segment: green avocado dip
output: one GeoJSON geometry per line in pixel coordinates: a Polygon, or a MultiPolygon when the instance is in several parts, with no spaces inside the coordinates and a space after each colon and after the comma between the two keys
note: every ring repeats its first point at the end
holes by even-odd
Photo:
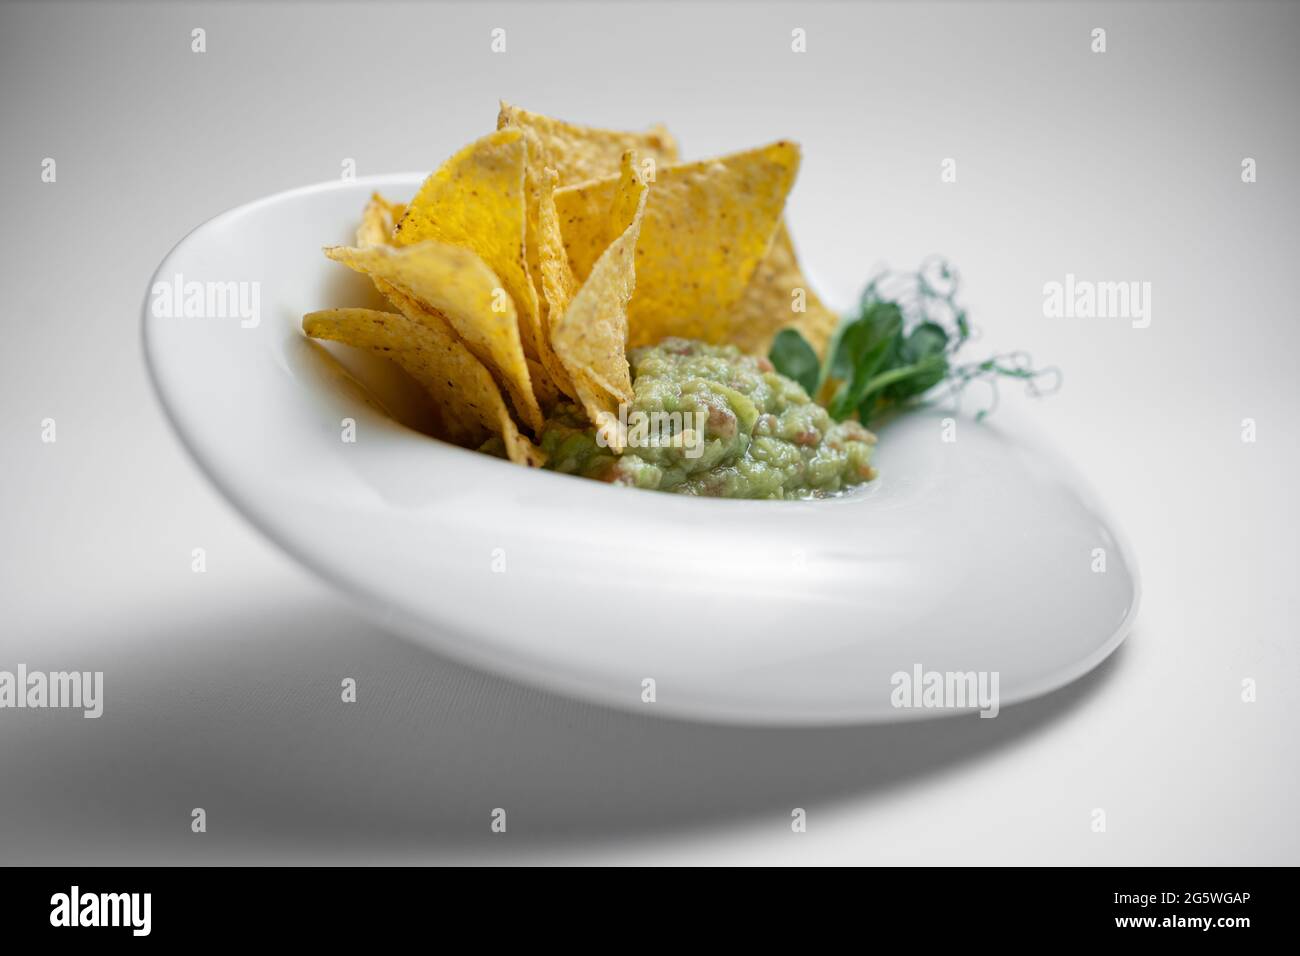
{"type": "Polygon", "coordinates": [[[617,484],[692,495],[734,498],[792,499],[824,497],[875,477],[870,461],[876,437],[856,421],[835,422],[796,382],[775,372],[768,359],[744,355],[733,345],[716,346],[679,338],[667,338],[657,346],[637,348],[629,353],[635,399],[619,415],[627,429],[627,447],[621,455],[610,450],[580,408],[570,403],[559,404],[547,419],[539,442],[548,459],[545,468],[617,484]]]}

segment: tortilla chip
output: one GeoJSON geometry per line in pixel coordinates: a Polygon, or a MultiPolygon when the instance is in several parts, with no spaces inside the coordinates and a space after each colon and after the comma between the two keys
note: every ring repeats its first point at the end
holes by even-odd
{"type": "Polygon", "coordinates": [[[611,241],[624,233],[643,213],[643,197],[648,188],[648,183],[638,160],[638,155],[635,150],[627,150],[621,160],[618,181],[608,214],[608,225],[611,241]]]}
{"type": "Polygon", "coordinates": [[[575,286],[590,273],[592,266],[613,239],[610,211],[616,179],[608,178],[587,184],[555,190],[552,199],[570,274],[575,286]]]}
{"type": "Polygon", "coordinates": [[[544,413],[552,410],[559,401],[561,396],[553,380],[537,360],[529,358],[527,361],[534,392],[544,413]]]}
{"type": "Polygon", "coordinates": [[[576,397],[574,386],[563,364],[555,354],[551,340],[553,324],[565,311],[576,290],[577,284],[572,274],[564,248],[553,196],[557,180],[556,172],[548,167],[542,173],[539,199],[537,239],[538,270],[546,319],[543,328],[543,336],[550,347],[545,351],[555,360],[549,374],[558,389],[568,395],[576,397]]]}
{"type": "MultiPolygon", "coordinates": [[[[799,164],[799,149],[794,143],[780,141],[766,147],[694,163],[660,168],[646,206],[640,240],[636,249],[637,292],[628,307],[629,345],[654,344],[670,334],[715,343],[726,342],[731,314],[758,265],[768,253],[799,164]]],[[[598,181],[556,190],[555,201],[572,269],[580,281],[590,274],[620,177],[609,177],[598,181]]]]}
{"type": "MultiPolygon", "coordinates": [[[[392,245],[396,224],[404,214],[405,204],[392,203],[375,191],[363,212],[361,222],[356,230],[355,239],[357,247],[361,249],[392,245]]],[[[383,280],[372,276],[372,281],[379,292],[387,297],[391,285],[383,280]]]]}
{"type": "Polygon", "coordinates": [[[491,370],[506,389],[520,418],[536,433],[540,433],[543,420],[521,344],[514,305],[502,289],[500,280],[472,251],[431,240],[400,248],[377,246],[366,249],[327,247],[325,255],[373,278],[379,278],[403,290],[444,317],[472,353],[491,370]]]}
{"type": "Polygon", "coordinates": [[[337,341],[354,347],[365,348],[394,361],[423,385],[443,413],[443,421],[453,426],[452,439],[473,448],[491,434],[501,435],[510,461],[536,467],[544,463],[544,454],[518,432],[497,386],[488,371],[449,330],[402,315],[366,309],[332,309],[304,315],[303,328],[309,337],[337,341]]]}
{"type": "Polygon", "coordinates": [[[649,191],[633,159],[627,159],[612,209],[622,211],[635,197],[631,221],[594,264],[590,274],[551,330],[553,344],[575,387],[578,398],[593,423],[603,431],[610,447],[620,453],[627,442],[618,414],[619,404],[632,401],[633,392],[626,352],[628,329],[627,307],[636,286],[637,244],[645,215],[649,191]]]}
{"type": "Polygon", "coordinates": [[[406,208],[405,204],[390,202],[375,191],[363,212],[361,223],[357,229],[355,241],[358,248],[368,248],[374,246],[391,245],[396,224],[403,216],[406,208]]]}
{"type": "Polygon", "coordinates": [[[401,247],[430,239],[472,250],[502,281],[518,312],[521,338],[527,354],[537,357],[541,333],[538,297],[527,265],[527,199],[525,185],[527,146],[523,132],[517,129],[498,130],[462,149],[426,179],[395,229],[394,244],[401,247]]]}
{"type": "Polygon", "coordinates": [[[540,147],[539,168],[548,166],[556,170],[561,187],[614,174],[619,170],[622,155],[629,149],[635,150],[644,158],[653,159],[657,167],[678,162],[677,143],[661,124],[643,132],[626,132],[580,126],[524,110],[501,101],[497,129],[522,128],[535,132],[540,147]]]}
{"type": "Polygon", "coordinates": [[[824,357],[827,345],[839,322],[839,317],[822,303],[810,287],[800,268],[788,229],[782,221],[770,251],[755,271],[740,301],[733,311],[727,340],[750,354],[767,356],[774,336],[783,328],[795,328],[820,356],[824,357]],[[802,290],[804,311],[795,311],[797,290],[802,290]]]}
{"type": "Polygon", "coordinates": [[[539,325],[543,331],[546,327],[547,304],[542,292],[539,252],[538,221],[544,175],[540,158],[541,148],[536,136],[531,130],[524,129],[525,149],[525,259],[538,301],[539,325]]]}
{"type": "Polygon", "coordinates": [[[548,307],[548,315],[557,317],[563,314],[577,287],[564,247],[559,221],[554,202],[554,193],[559,178],[553,168],[547,167],[544,172],[541,199],[539,206],[539,268],[543,295],[548,307]]]}
{"type": "MultiPolygon", "coordinates": [[[[427,325],[436,325],[445,333],[456,337],[446,317],[437,311],[386,280],[373,278],[375,285],[394,307],[398,309],[404,316],[427,325]]],[[[536,360],[529,357],[526,361],[534,393],[543,411],[549,411],[559,400],[559,395],[544,369],[536,360]]]]}

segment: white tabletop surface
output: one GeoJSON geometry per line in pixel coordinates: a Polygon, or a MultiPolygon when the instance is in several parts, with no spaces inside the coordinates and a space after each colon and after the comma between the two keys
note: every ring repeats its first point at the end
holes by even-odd
{"type": "Polygon", "coordinates": [[[1297,588],[1295,214],[1300,198],[1300,127],[1296,99],[1297,5],[839,4],[218,5],[0,5],[0,193],[4,204],[0,446],[0,669],[103,670],[105,713],[0,709],[0,863],[505,861],[647,863],[1297,863],[1297,588]],[[369,621],[246,526],[188,460],[160,413],[142,366],[138,314],[151,270],[179,237],[212,214],[267,193],[339,176],[346,158],[366,173],[428,168],[494,124],[497,98],[599,126],[669,124],[691,158],[790,136],[805,148],[789,218],[802,255],[830,301],[846,307],[873,264],[913,265],[937,250],[961,267],[981,349],[1021,347],[1066,371],[1063,391],[1031,407],[1101,492],[1133,542],[1143,574],[1144,602],[1133,637],[1105,666],[1059,694],[982,719],[829,730],[736,729],[624,715],[517,686],[436,658],[369,621]],[[1152,283],[1152,321],[1044,318],[1042,286],[1066,276],[1152,283]],[[357,679],[358,703],[340,702],[340,680],[357,679]],[[489,832],[496,807],[508,810],[507,833],[489,832]],[[807,810],[807,833],[791,832],[791,809],[807,810]],[[792,29],[806,29],[807,53],[790,52],[792,29]],[[956,159],[957,183],[939,181],[944,158],[956,159]],[[193,808],[206,809],[207,833],[190,831],[193,808]],[[489,51],[494,27],[506,29],[506,53],[489,51]],[[207,573],[191,572],[194,547],[207,550],[207,573]],[[1095,27],[1107,29],[1107,52],[1090,52],[1095,27]],[[1243,158],[1256,159],[1258,182],[1242,183],[1243,158]],[[192,29],[206,30],[206,53],[191,52],[192,29]],[[41,442],[44,418],[56,420],[57,442],[41,442]],[[44,158],[56,159],[57,181],[41,182],[44,158]],[[1242,680],[1256,681],[1257,700],[1242,702],[1242,680]],[[1245,418],[1256,421],[1257,441],[1241,441],[1245,418]]]}

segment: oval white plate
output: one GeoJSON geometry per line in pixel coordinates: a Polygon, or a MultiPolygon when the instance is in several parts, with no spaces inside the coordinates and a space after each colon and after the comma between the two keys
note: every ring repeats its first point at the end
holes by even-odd
{"type": "Polygon", "coordinates": [[[844,498],[806,502],[755,502],[697,499],[631,490],[516,466],[435,441],[389,417],[418,424],[419,394],[384,362],[307,341],[298,329],[304,311],[376,302],[366,281],[320,255],[321,245],[349,241],[370,191],[407,199],[422,177],[412,174],[325,184],[282,193],[225,213],[193,231],[163,260],[146,293],[143,342],[158,394],[185,446],[228,499],[271,539],[399,630],[441,652],[534,685],[640,712],[737,722],[828,723],[906,719],[943,712],[892,706],[893,675],[900,672],[996,672],[1001,706],[1051,691],[1095,667],[1123,640],[1137,610],[1138,584],[1132,557],[1073,472],[1030,435],[1029,423],[1000,414],[983,425],[960,419],[956,442],[940,441],[940,412],[921,410],[903,416],[881,432],[878,480],[844,498]],[[180,282],[258,294],[259,316],[227,305],[224,317],[170,315],[154,284],[176,285],[180,282]],[[1092,572],[1094,548],[1107,549],[1106,573],[1092,572]],[[342,441],[343,421],[355,420],[356,442],[342,441]],[[653,679],[655,702],[643,702],[644,681],[653,679]]]}

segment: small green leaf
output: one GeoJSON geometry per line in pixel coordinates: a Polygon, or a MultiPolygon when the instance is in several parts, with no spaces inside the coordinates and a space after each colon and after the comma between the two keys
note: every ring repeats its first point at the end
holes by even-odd
{"type": "Polygon", "coordinates": [[[890,303],[878,303],[868,309],[846,329],[839,346],[848,368],[844,383],[833,397],[828,409],[833,418],[842,420],[852,414],[867,394],[873,377],[884,367],[888,367],[900,346],[903,317],[897,305],[890,303]]]}
{"type": "Polygon", "coordinates": [[[919,397],[935,385],[944,380],[948,373],[947,357],[941,353],[929,356],[913,364],[895,366],[879,373],[870,381],[858,406],[859,418],[866,425],[874,411],[879,398],[891,404],[901,404],[910,399],[919,397]]]}
{"type": "Polygon", "coordinates": [[[865,304],[859,316],[845,325],[835,343],[835,347],[829,367],[829,376],[834,379],[846,381],[852,378],[862,361],[864,354],[872,350],[881,335],[882,327],[891,326],[896,316],[901,325],[901,313],[895,304],[877,301],[865,304]]]}
{"type": "Polygon", "coordinates": [[[799,383],[810,396],[816,395],[820,371],[820,361],[812,347],[797,330],[788,328],[780,331],[775,337],[769,352],[769,357],[777,372],[799,383]]]}
{"type": "Polygon", "coordinates": [[[905,360],[914,363],[943,353],[948,344],[948,335],[941,325],[933,322],[923,322],[912,330],[905,339],[902,353],[905,360]]]}

